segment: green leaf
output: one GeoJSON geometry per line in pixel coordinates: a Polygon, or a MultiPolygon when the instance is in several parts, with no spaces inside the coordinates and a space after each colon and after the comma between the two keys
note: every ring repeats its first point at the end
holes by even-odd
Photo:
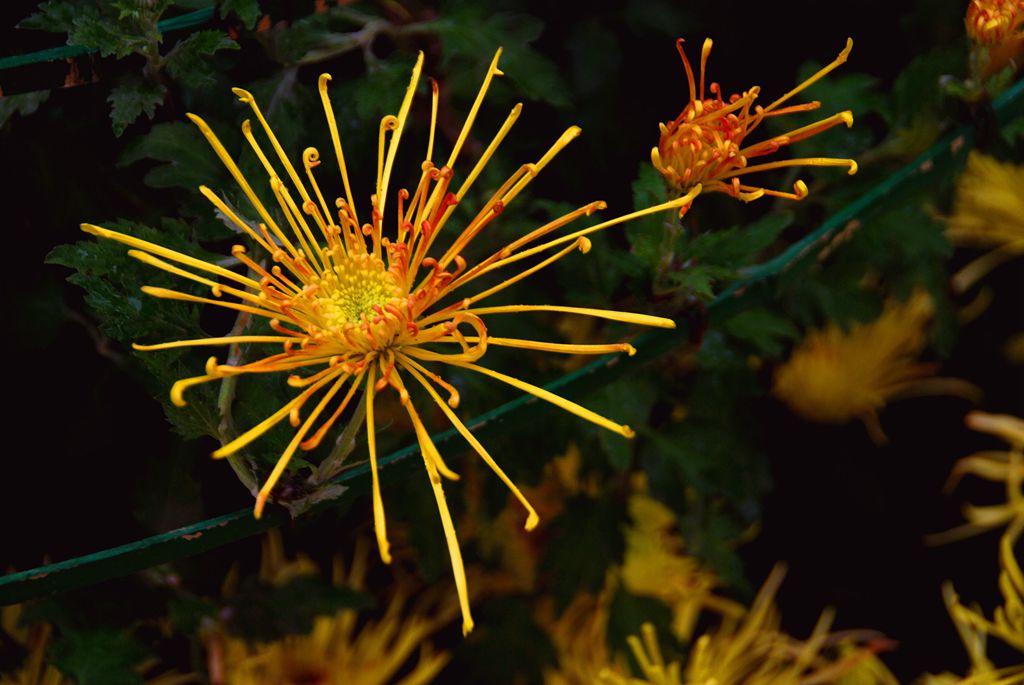
{"type": "Polygon", "coordinates": [[[581,496],[568,500],[565,511],[550,523],[550,539],[541,562],[541,569],[551,577],[553,594],[560,609],[568,605],[574,596],[581,591],[597,592],[603,585],[607,568],[621,560],[624,549],[622,527],[625,522],[623,509],[606,502],[581,496]]]}
{"type": "Polygon", "coordinates": [[[176,44],[166,58],[165,65],[168,72],[171,76],[188,86],[196,88],[213,84],[216,80],[215,72],[206,58],[221,50],[237,50],[240,46],[225,34],[215,29],[198,31],[176,44]]]}
{"type": "MultiPolygon", "coordinates": [[[[631,251],[639,261],[646,263],[652,272],[659,273],[664,269],[666,261],[670,261],[674,258],[676,245],[683,230],[676,210],[670,210],[657,214],[652,214],[629,222],[625,227],[625,234],[631,246],[631,251]]],[[[660,173],[650,163],[641,163],[636,178],[632,183],[633,208],[638,211],[664,202],[669,198],[670,194],[660,173]]]]}
{"type": "Polygon", "coordinates": [[[121,136],[127,127],[143,114],[152,119],[155,113],[156,107],[162,104],[166,90],[164,86],[158,83],[136,78],[126,80],[114,88],[107,100],[111,105],[111,117],[113,130],[116,136],[121,136]]]}
{"type": "Polygon", "coordinates": [[[796,339],[800,336],[799,330],[792,322],[780,315],[765,308],[746,309],[722,323],[722,328],[730,335],[752,346],[757,353],[769,357],[777,357],[782,354],[785,342],[796,339]]]}
{"type": "Polygon", "coordinates": [[[0,97],[0,130],[16,114],[23,116],[27,116],[36,112],[40,105],[49,98],[50,90],[37,91],[0,97]]]}
{"type": "Polygon", "coordinates": [[[219,4],[219,13],[222,18],[226,18],[232,14],[238,17],[246,29],[252,29],[262,14],[258,0],[223,0],[219,4]]]}
{"type": "Polygon", "coordinates": [[[154,27],[149,35],[129,21],[114,21],[109,18],[93,13],[89,13],[75,19],[74,24],[69,32],[68,44],[79,46],[98,51],[102,57],[115,56],[120,59],[130,55],[144,53],[151,40],[159,40],[159,36],[154,27]]]}
{"type": "MultiPolygon", "coordinates": [[[[528,98],[547,102],[557,107],[570,106],[569,89],[557,65],[529,46],[543,34],[544,24],[539,18],[524,14],[486,11],[483,5],[451,3],[452,7],[443,9],[442,16],[448,17],[449,21],[435,23],[435,29],[445,44],[445,54],[479,61],[481,55],[492,54],[496,46],[503,46],[504,50],[500,66],[528,98]]],[[[458,81],[459,90],[470,90],[475,87],[467,83],[458,81]]]]}
{"type": "MultiPolygon", "coordinates": [[[[587,406],[598,413],[608,417],[614,421],[635,427],[642,427],[649,424],[651,410],[657,398],[657,390],[649,379],[642,375],[628,375],[593,393],[587,401],[587,406]]],[[[599,428],[593,430],[612,467],[620,472],[628,468],[631,462],[633,442],[616,433],[599,428]]]]}
{"type": "Polygon", "coordinates": [[[145,184],[155,188],[179,187],[193,190],[202,183],[216,188],[225,173],[222,165],[194,125],[182,122],[156,124],[145,136],[130,143],[118,162],[121,167],[147,158],[167,163],[151,168],[144,177],[145,184]]]}
{"type": "Polygon", "coordinates": [[[80,3],[70,2],[66,0],[52,0],[39,4],[38,11],[17,23],[17,28],[39,30],[57,33],[65,33],[71,30],[75,19],[80,16],[83,10],[80,3]]]}
{"type": "Polygon", "coordinates": [[[413,62],[397,57],[386,62],[373,63],[366,77],[358,82],[355,92],[355,107],[359,118],[365,121],[376,120],[387,114],[393,114],[397,111],[408,85],[413,62]]]}
{"type": "Polygon", "coordinates": [[[544,682],[543,672],[557,663],[557,654],[547,634],[534,620],[535,605],[529,598],[504,596],[491,598],[474,607],[478,627],[455,652],[453,662],[454,671],[462,675],[461,682],[513,685],[525,682],[544,682]]]}
{"type": "Polygon", "coordinates": [[[54,664],[64,673],[74,678],[78,685],[142,685],[143,677],[133,669],[150,655],[148,650],[138,641],[126,633],[106,628],[94,628],[67,634],[55,642],[52,651],[54,664]]]}
{"type": "Polygon", "coordinates": [[[227,607],[230,617],[228,628],[232,633],[252,642],[265,642],[280,639],[288,635],[307,634],[312,630],[314,618],[319,615],[332,614],[342,609],[358,609],[372,607],[373,601],[369,595],[350,588],[333,586],[314,576],[299,576],[283,585],[275,585],[254,579],[243,582],[238,592],[230,598],[227,607]]]}

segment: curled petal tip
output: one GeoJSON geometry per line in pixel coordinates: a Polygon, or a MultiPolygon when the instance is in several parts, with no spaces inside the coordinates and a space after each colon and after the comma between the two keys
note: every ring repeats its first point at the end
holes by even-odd
{"type": "Polygon", "coordinates": [[[628,356],[631,357],[635,355],[636,353],[636,348],[631,345],[627,344],[625,350],[628,356]]]}
{"type": "Polygon", "coordinates": [[[635,437],[635,431],[627,425],[621,425],[621,433],[624,438],[631,439],[635,437]]]}
{"type": "Polygon", "coordinates": [[[848,160],[849,164],[848,175],[855,175],[857,172],[859,167],[856,161],[851,159],[852,160],[848,160]]]}
{"type": "Polygon", "coordinates": [[[852,112],[847,110],[838,114],[841,120],[848,128],[852,126],[854,122],[854,118],[852,112]]]}
{"type": "Polygon", "coordinates": [[[838,62],[841,63],[845,62],[849,55],[852,50],[853,45],[853,41],[851,37],[848,37],[846,44],[844,48],[839,55],[837,59],[838,62]]]}
{"type": "Polygon", "coordinates": [[[472,631],[474,627],[474,623],[472,619],[466,616],[463,621],[462,631],[465,638],[472,631]]]}
{"type": "Polygon", "coordinates": [[[578,247],[581,253],[586,255],[591,249],[592,243],[589,239],[585,237],[581,237],[578,242],[578,247]]]}
{"type": "Polygon", "coordinates": [[[318,80],[318,84],[320,88],[325,88],[327,83],[332,80],[331,74],[324,72],[319,75],[318,80]]]}
{"type": "Polygon", "coordinates": [[[535,511],[531,511],[528,516],[524,526],[525,531],[531,531],[535,529],[539,522],[539,517],[535,511]]]}
{"type": "Polygon", "coordinates": [[[241,88],[235,87],[231,89],[233,94],[237,96],[241,102],[245,103],[249,103],[253,101],[253,97],[250,92],[241,88]]]}
{"type": "Polygon", "coordinates": [[[170,393],[170,398],[174,406],[179,407],[184,407],[188,404],[184,399],[183,395],[184,387],[180,381],[172,386],[170,393]]]}

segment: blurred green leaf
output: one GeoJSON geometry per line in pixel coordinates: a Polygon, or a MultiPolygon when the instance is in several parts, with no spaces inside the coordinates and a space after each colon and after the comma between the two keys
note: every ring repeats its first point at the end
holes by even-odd
{"type": "Polygon", "coordinates": [[[222,18],[226,18],[232,14],[238,17],[246,29],[252,29],[262,14],[258,0],[222,0],[219,4],[219,13],[222,18]]]}
{"type": "Polygon", "coordinates": [[[240,588],[229,600],[224,611],[229,615],[228,628],[234,634],[251,642],[266,642],[297,634],[307,634],[312,630],[315,617],[334,613],[342,609],[360,609],[373,606],[373,600],[368,594],[349,588],[332,586],[315,576],[299,576],[282,585],[266,583],[253,578],[243,582],[240,588]]]}
{"type": "MultiPolygon", "coordinates": [[[[634,427],[643,427],[649,424],[651,410],[658,396],[657,390],[653,383],[644,375],[637,374],[626,376],[603,387],[589,396],[587,406],[598,413],[608,417],[614,421],[634,427]]],[[[633,442],[616,433],[595,427],[593,431],[613,468],[621,472],[630,466],[633,442]]]]}
{"type": "Polygon", "coordinates": [[[194,191],[198,185],[205,184],[217,189],[218,183],[225,175],[224,168],[194,125],[182,122],[156,124],[146,135],[128,144],[119,161],[120,166],[126,165],[145,159],[152,159],[167,163],[149,169],[144,178],[146,184],[156,188],[182,187],[194,191]]]}
{"type": "Polygon", "coordinates": [[[148,650],[134,638],[126,633],[106,628],[91,628],[65,634],[54,643],[52,650],[53,662],[62,672],[74,678],[78,685],[142,685],[143,677],[133,669],[149,656],[148,650]]]}
{"type": "Polygon", "coordinates": [[[783,351],[785,342],[798,338],[800,334],[799,330],[792,322],[775,312],[765,308],[752,308],[743,311],[725,321],[722,325],[723,330],[732,336],[752,346],[758,354],[770,357],[778,357],[783,351]]]}
{"type": "Polygon", "coordinates": [[[598,592],[603,585],[606,569],[621,560],[624,549],[622,528],[625,522],[625,515],[622,509],[607,502],[580,496],[567,501],[565,511],[549,524],[550,538],[541,561],[541,569],[550,576],[553,595],[560,610],[569,604],[574,596],[581,591],[598,592]]]}
{"type": "Polygon", "coordinates": [[[463,677],[463,682],[490,683],[496,685],[514,685],[524,682],[543,682],[544,669],[556,664],[557,654],[547,634],[533,619],[534,607],[530,598],[512,597],[495,597],[473,606],[478,626],[454,654],[453,669],[463,677]]]}
{"type": "Polygon", "coordinates": [[[43,102],[47,100],[50,94],[48,90],[30,92],[0,97],[0,130],[16,114],[23,116],[28,116],[36,112],[43,102]]]}

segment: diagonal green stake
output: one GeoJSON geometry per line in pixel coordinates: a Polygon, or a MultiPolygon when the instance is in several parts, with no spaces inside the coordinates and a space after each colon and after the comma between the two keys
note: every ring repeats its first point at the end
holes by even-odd
{"type": "MultiPolygon", "coordinates": [[[[269,509],[261,520],[254,519],[250,508],[206,520],[193,525],[92,554],[0,577],[0,606],[52,593],[91,585],[194,555],[281,525],[289,518],[280,507],[269,509]]],[[[743,278],[723,291],[709,306],[709,312],[718,315],[735,307],[742,297],[767,280],[807,258],[814,256],[842,232],[853,232],[860,224],[928,184],[940,172],[952,172],[963,163],[975,140],[974,128],[965,125],[942,139],[924,153],[827,220],[824,224],[776,257],[747,271],[743,278]]],[[[563,394],[580,395],[611,382],[624,372],[688,342],[686,325],[674,330],[658,330],[636,339],[637,354],[631,358],[611,354],[560,378],[544,387],[563,394]]],[[[507,403],[466,423],[474,433],[508,426],[525,420],[538,400],[529,395],[507,403]]],[[[1019,82],[992,103],[998,123],[1003,125],[1024,113],[1024,81],[1019,82]]],[[[361,484],[369,468],[365,462],[348,469],[336,479],[338,483],[361,484]]],[[[380,467],[389,466],[419,452],[415,443],[379,459],[380,467]]],[[[454,429],[432,436],[438,447],[449,442],[459,434],[454,429]]],[[[321,511],[339,502],[335,500],[316,505],[311,512],[321,511]]]]}

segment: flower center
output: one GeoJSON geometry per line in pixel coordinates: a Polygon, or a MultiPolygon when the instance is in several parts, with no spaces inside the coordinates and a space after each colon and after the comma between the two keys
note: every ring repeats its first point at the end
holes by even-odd
{"type": "Polygon", "coordinates": [[[358,323],[364,316],[373,317],[375,305],[383,306],[392,299],[400,296],[401,291],[393,275],[386,268],[380,259],[371,255],[357,255],[338,261],[323,275],[316,300],[317,308],[324,319],[325,328],[341,326],[347,323],[358,323]]]}
{"type": "Polygon", "coordinates": [[[745,165],[739,149],[745,134],[741,120],[735,114],[717,115],[716,111],[724,108],[725,103],[716,99],[708,99],[687,105],[678,121],[668,125],[663,131],[659,146],[662,159],[666,165],[670,182],[680,187],[715,179],[722,174],[745,165]]]}

